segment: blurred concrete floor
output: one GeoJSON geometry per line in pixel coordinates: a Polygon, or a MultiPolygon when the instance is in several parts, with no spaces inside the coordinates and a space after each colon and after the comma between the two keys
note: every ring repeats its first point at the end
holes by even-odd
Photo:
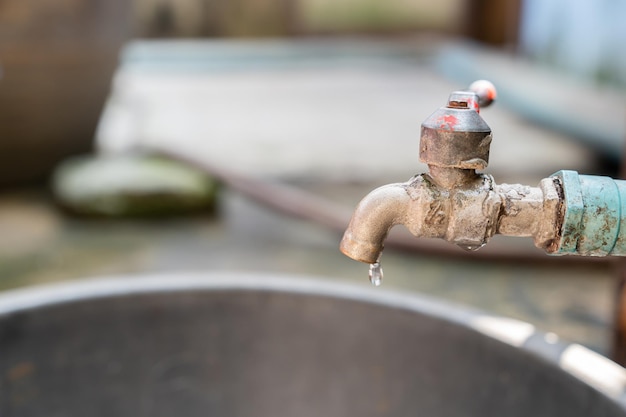
{"type": "MultiPolygon", "coordinates": [[[[419,122],[444,102],[449,92],[459,87],[437,75],[426,65],[397,68],[396,76],[388,76],[389,67],[369,69],[359,65],[357,79],[344,69],[315,66],[314,71],[290,67],[273,76],[266,68],[257,74],[236,71],[205,79],[201,91],[185,77],[183,92],[174,88],[180,80],[145,79],[141,73],[127,85],[118,78],[115,85],[130,97],[112,95],[108,116],[122,115],[135,123],[129,129],[141,130],[145,139],[150,132],[172,132],[171,142],[184,139],[193,151],[199,142],[179,137],[181,124],[168,125],[167,115],[178,114],[207,137],[239,125],[242,119],[230,114],[229,123],[209,130],[200,121],[223,107],[225,95],[233,108],[242,104],[257,109],[244,88],[248,86],[282,100],[295,95],[300,99],[292,104],[276,101],[259,110],[292,111],[306,127],[307,141],[293,143],[289,140],[302,129],[300,123],[287,124],[284,140],[276,136],[276,127],[257,114],[249,130],[269,128],[270,151],[263,155],[276,157],[275,149],[284,153],[282,161],[293,163],[294,158],[313,158],[315,165],[288,164],[286,177],[309,190],[351,207],[369,190],[390,180],[403,182],[414,173],[424,170],[416,164],[419,122]],[[379,101],[343,117],[332,107],[306,97],[318,97],[329,77],[334,77],[328,92],[335,106],[349,105],[348,99],[363,106],[370,97],[379,101]],[[123,114],[123,105],[139,106],[146,126],[137,125],[136,114],[123,114]],[[370,182],[358,185],[335,181],[345,175],[349,180],[362,175],[370,182]],[[180,108],[178,93],[193,100],[180,108]],[[312,128],[321,125],[330,135],[318,135],[312,128]],[[335,121],[342,128],[340,137],[332,135],[335,121]],[[266,83],[275,81],[285,89],[271,89],[266,83]],[[377,160],[382,145],[387,153],[377,160]],[[339,94],[347,87],[353,95],[339,94]],[[310,115],[309,108],[321,110],[310,115]],[[372,87],[365,92],[360,85],[372,87]],[[384,89],[389,80],[392,89],[384,89]],[[192,110],[201,113],[195,119],[192,110]],[[313,180],[301,182],[309,175],[313,180]]],[[[217,214],[152,221],[120,221],[77,219],[61,214],[44,190],[17,191],[0,196],[0,289],[64,280],[75,280],[107,275],[169,271],[228,270],[299,274],[368,285],[367,266],[344,257],[338,250],[339,236],[314,224],[289,218],[257,205],[227,188],[221,195],[217,214]]],[[[562,262],[551,265],[522,262],[486,262],[403,253],[388,248],[382,260],[386,275],[382,289],[418,292],[530,322],[542,330],[554,332],[569,341],[578,342],[604,354],[609,354],[616,282],[613,262],[583,264],[562,262]]],[[[582,147],[567,141],[565,136],[538,127],[497,106],[484,113],[495,135],[491,169],[498,182],[511,181],[535,184],[538,179],[562,167],[589,172],[594,165],[594,157],[582,147]]],[[[228,152],[221,156],[236,166],[260,171],[266,165],[270,176],[280,177],[280,164],[260,158],[248,136],[231,134],[228,141],[206,141],[204,151],[228,152]]],[[[263,104],[265,95],[254,98],[263,104]]]]}

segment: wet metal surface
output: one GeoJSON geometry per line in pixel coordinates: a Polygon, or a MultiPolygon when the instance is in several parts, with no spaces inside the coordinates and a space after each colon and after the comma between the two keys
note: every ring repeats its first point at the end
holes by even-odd
{"type": "Polygon", "coordinates": [[[556,336],[537,332],[532,324],[492,316],[422,297],[275,274],[175,273],[141,277],[129,276],[16,292],[0,299],[0,381],[3,393],[0,404],[4,416],[78,415],[88,417],[231,415],[265,417],[283,415],[312,416],[390,416],[425,415],[430,417],[479,416],[624,417],[626,370],[579,345],[563,345],[556,336]]]}

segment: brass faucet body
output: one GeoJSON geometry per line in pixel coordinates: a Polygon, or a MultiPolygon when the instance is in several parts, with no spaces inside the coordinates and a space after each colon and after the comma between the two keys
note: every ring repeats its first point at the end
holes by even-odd
{"type": "Polygon", "coordinates": [[[368,263],[378,262],[384,246],[384,241],[390,229],[397,224],[402,224],[416,237],[443,239],[467,250],[476,250],[485,245],[494,234],[533,237],[536,246],[549,252],[553,250],[560,229],[559,220],[562,216],[558,182],[552,178],[543,179],[537,188],[518,184],[496,184],[490,175],[475,173],[475,179],[459,187],[448,188],[437,185],[430,174],[423,174],[414,177],[406,183],[392,184],[378,188],[366,196],[357,207],[341,242],[340,248],[343,253],[356,260],[368,263]]]}
{"type": "Polygon", "coordinates": [[[414,177],[405,183],[391,184],[378,188],[366,196],[357,207],[339,247],[343,253],[356,260],[372,264],[378,262],[389,230],[397,224],[403,224],[415,237],[440,238],[470,251],[484,246],[495,233],[516,236],[532,236],[536,246],[550,253],[557,249],[562,216],[562,192],[557,178],[546,178],[536,187],[514,184],[496,184],[491,175],[476,173],[476,169],[484,169],[488,164],[491,130],[478,113],[478,102],[485,102],[484,97],[471,91],[452,92],[447,106],[437,110],[421,125],[420,160],[428,164],[429,172],[414,177]]]}

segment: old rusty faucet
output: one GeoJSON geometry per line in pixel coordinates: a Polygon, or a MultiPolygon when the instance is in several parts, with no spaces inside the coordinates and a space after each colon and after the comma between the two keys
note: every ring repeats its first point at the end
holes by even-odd
{"type": "Polygon", "coordinates": [[[489,82],[482,80],[474,83],[465,91],[453,92],[449,97],[447,105],[437,110],[423,122],[421,127],[420,160],[428,165],[429,172],[414,177],[404,183],[389,184],[373,191],[359,203],[341,242],[340,250],[350,258],[370,264],[376,272],[372,281],[379,285],[382,276],[379,261],[387,234],[394,225],[403,224],[415,237],[444,239],[467,250],[476,250],[485,245],[494,234],[533,237],[535,245],[550,254],[576,254],[586,256],[626,255],[626,224],[621,228],[621,223],[626,221],[626,182],[604,177],[579,175],[573,171],[560,171],[548,178],[542,179],[537,187],[514,184],[496,184],[491,175],[475,172],[487,168],[492,131],[479,114],[479,109],[490,104],[496,97],[495,87],[489,82]]]}

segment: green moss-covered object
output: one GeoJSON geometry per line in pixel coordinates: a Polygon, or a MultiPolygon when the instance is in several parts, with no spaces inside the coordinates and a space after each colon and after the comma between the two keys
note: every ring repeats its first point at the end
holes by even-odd
{"type": "Polygon", "coordinates": [[[204,210],[211,210],[214,206],[217,188],[217,182],[199,170],[177,161],[150,155],[115,155],[113,156],[95,156],[75,157],[64,162],[56,170],[53,179],[53,191],[58,202],[65,208],[74,213],[85,215],[124,217],[175,215],[204,210]]]}

